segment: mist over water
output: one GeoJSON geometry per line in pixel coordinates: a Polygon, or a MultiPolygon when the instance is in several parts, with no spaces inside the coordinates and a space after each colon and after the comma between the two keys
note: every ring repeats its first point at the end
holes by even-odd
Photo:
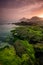
{"type": "MultiPolygon", "coordinates": [[[[10,35],[10,31],[16,27],[18,26],[10,24],[9,25],[7,24],[2,24],[4,25],[0,25],[0,39],[1,39],[4,37],[9,36],[10,35]]],[[[1,40],[0,40],[0,41],[1,41],[1,40]]]]}

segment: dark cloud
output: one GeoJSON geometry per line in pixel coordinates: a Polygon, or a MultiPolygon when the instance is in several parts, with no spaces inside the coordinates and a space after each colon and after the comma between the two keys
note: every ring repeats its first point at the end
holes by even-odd
{"type": "Polygon", "coordinates": [[[15,8],[22,7],[27,5],[31,5],[37,3],[43,3],[43,0],[0,0],[0,7],[3,8],[15,8]]]}
{"type": "Polygon", "coordinates": [[[1,7],[16,7],[14,8],[19,7],[29,4],[31,4],[34,3],[30,0],[0,0],[1,7]]]}

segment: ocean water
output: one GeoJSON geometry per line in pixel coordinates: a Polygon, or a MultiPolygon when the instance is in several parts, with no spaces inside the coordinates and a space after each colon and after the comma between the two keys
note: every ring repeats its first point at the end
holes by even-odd
{"type": "Polygon", "coordinates": [[[11,24],[2,24],[4,25],[0,25],[0,42],[1,40],[1,39],[5,37],[10,34],[10,31],[16,27],[18,27],[18,26],[11,24]]]}

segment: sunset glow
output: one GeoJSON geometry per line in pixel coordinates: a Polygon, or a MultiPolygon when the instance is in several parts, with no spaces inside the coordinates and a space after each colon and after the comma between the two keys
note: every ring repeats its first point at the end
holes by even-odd
{"type": "Polygon", "coordinates": [[[43,15],[38,16],[41,18],[43,18],[43,15]]]}
{"type": "Polygon", "coordinates": [[[0,8],[1,12],[0,18],[4,19],[13,20],[17,20],[23,17],[30,18],[34,16],[37,16],[43,18],[43,0],[0,0],[0,6],[1,4],[0,8]]]}

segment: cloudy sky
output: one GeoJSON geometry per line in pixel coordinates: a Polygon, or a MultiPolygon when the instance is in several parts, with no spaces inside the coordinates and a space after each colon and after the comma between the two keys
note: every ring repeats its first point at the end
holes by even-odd
{"type": "Polygon", "coordinates": [[[36,16],[43,17],[43,0],[0,0],[0,18],[4,19],[13,20],[13,19],[17,20],[23,17],[30,18],[33,16],[36,16]]]}

